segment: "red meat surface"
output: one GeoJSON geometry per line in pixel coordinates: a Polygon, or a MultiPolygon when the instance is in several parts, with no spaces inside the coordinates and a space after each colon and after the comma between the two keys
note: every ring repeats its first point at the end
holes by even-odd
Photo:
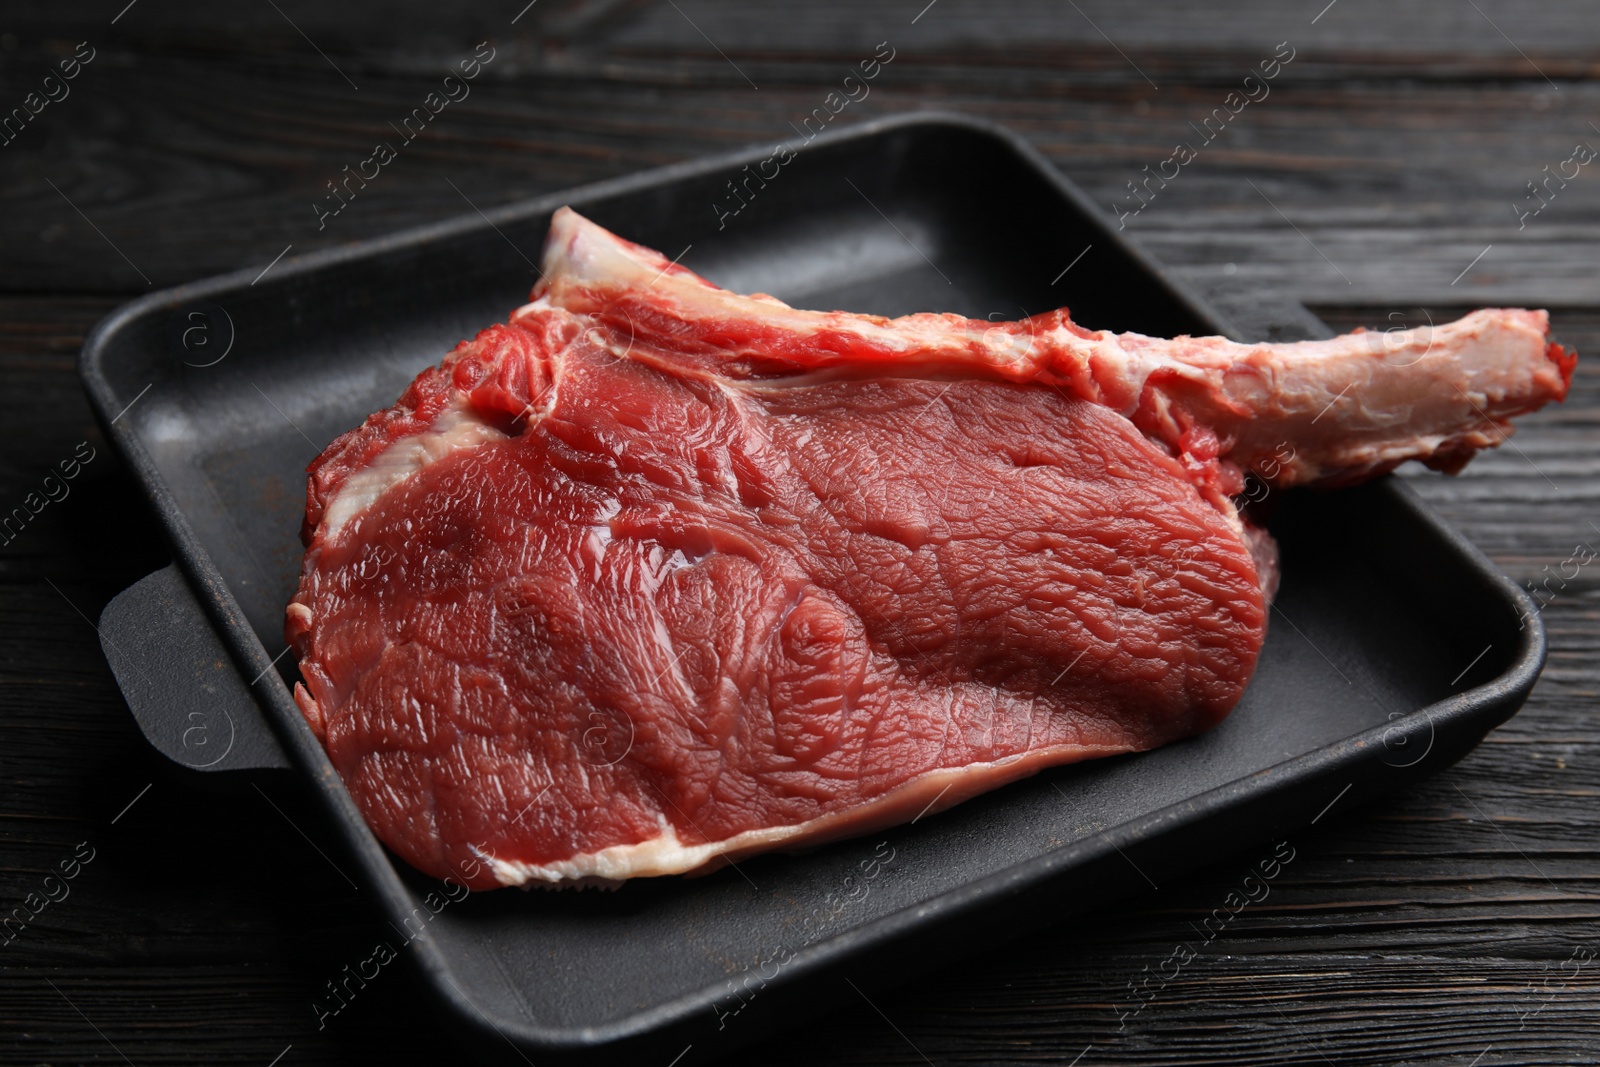
{"type": "Polygon", "coordinates": [[[420,870],[488,886],[602,881],[707,869],[747,853],[859,833],[938,810],[1052,764],[1155,747],[1210,728],[1229,712],[1247,685],[1265,634],[1271,544],[1233,509],[1244,470],[1275,454],[1275,482],[1360,479],[1414,457],[1452,468],[1507,432],[1509,417],[1564,394],[1573,357],[1546,343],[1543,312],[1485,312],[1418,337],[1250,347],[1212,338],[1169,341],[1083,331],[1061,313],[1006,325],[929,314],[898,320],[793,310],[769,298],[732,295],[564,210],[555,218],[537,299],[421,375],[397,405],[336,441],[310,468],[304,577],[289,611],[288,636],[300,654],[300,706],[376,835],[420,870]],[[1416,397],[1402,419],[1399,396],[1408,377],[1416,397]],[[1464,397],[1433,395],[1445,381],[1464,397]]]}

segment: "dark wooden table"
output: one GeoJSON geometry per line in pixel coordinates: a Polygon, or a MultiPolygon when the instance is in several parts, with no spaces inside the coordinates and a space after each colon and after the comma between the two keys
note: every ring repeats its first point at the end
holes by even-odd
{"type": "MultiPolygon", "coordinates": [[[[1248,105],[1127,225],[1139,240],[1225,308],[1248,308],[1263,290],[1302,299],[1337,327],[1440,320],[1473,305],[1551,306],[1561,339],[1600,354],[1600,166],[1573,166],[1577,145],[1600,147],[1600,21],[1587,4],[1469,0],[1425,5],[1367,0],[1121,5],[1108,0],[769,4],[708,0],[555,0],[350,6],[283,0],[225,6],[181,0],[97,0],[92,5],[14,5],[0,16],[0,112],[59,96],[5,130],[0,152],[1,510],[20,505],[64,459],[94,457],[0,552],[0,905],[67,893],[0,941],[0,1063],[453,1063],[451,1034],[429,1022],[421,983],[397,971],[319,1031],[310,1005],[322,980],[371,945],[381,920],[293,827],[317,818],[287,777],[253,788],[203,789],[144,745],[112,680],[90,622],[111,595],[167,559],[163,539],[130,479],[98,434],[79,389],[74,360],[87,329],[119,303],[152,289],[301,253],[526,196],[752,142],[782,140],[852,66],[886,40],[896,57],[838,124],[929,106],[984,116],[1023,132],[1107,209],[1134,205],[1126,184],[1154,168],[1263,60],[1293,51],[1264,98],[1248,105]],[[496,53],[472,89],[320,232],[312,204],[481,40],[496,53]],[[73,52],[89,57],[69,83],[43,79],[73,52]]],[[[1413,484],[1517,580],[1548,582],[1549,667],[1526,709],[1456,768],[1393,800],[1338,812],[1293,841],[1298,854],[1270,892],[1120,1030],[1131,983],[1158,965],[1237,884],[1256,856],[1236,855],[1116,908],[1024,939],[913,986],[867,990],[873,1001],[740,1054],[757,1062],[1187,1064],[1559,1064],[1600,1062],[1600,726],[1595,721],[1598,570],[1569,563],[1600,546],[1600,369],[1584,363],[1566,405],[1525,420],[1515,441],[1453,479],[1419,474],[1413,484]]]]}

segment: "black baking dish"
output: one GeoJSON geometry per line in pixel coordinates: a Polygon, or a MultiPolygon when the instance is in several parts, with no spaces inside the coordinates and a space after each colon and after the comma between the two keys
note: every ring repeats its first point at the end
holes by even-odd
{"type": "MultiPolygon", "coordinates": [[[[298,578],[304,466],[330,439],[396,398],[415,373],[525,299],[550,213],[564,203],[736,290],[768,292],[797,305],[893,315],[925,310],[1010,319],[1066,304],[1082,324],[1163,335],[1236,332],[1117,233],[1082,195],[1015,134],[965,118],[919,115],[866,124],[810,142],[734,216],[727,182],[773,154],[774,146],[645,173],[303,258],[149,295],[109,316],[85,343],[80,372],[103,428],[149,494],[172,539],[176,563],[131,587],[108,606],[101,623],[108,658],[147,737],[177,761],[210,771],[294,767],[330,815],[319,844],[358,876],[397,928],[436,885],[392,858],[370,834],[290,698],[281,616],[298,578]],[[210,349],[184,343],[190,323],[206,327],[210,349]]],[[[1238,710],[1215,732],[1147,754],[1054,769],[910,826],[797,854],[759,857],[706,878],[644,880],[612,893],[477,893],[442,910],[408,954],[465,1027],[533,1054],[607,1050],[693,1062],[722,1055],[779,1025],[856,995],[846,981],[904,974],[1272,837],[1448,766],[1521,706],[1545,656],[1538,616],[1521,592],[1393,478],[1347,492],[1285,495],[1273,523],[1284,556],[1283,584],[1259,669],[1238,710]]]]}

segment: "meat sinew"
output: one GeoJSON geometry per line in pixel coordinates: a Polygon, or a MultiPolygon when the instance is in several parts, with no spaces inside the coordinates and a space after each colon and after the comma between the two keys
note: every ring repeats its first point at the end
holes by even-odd
{"type": "Polygon", "coordinates": [[[1273,578],[1271,544],[1232,503],[1249,468],[1280,484],[1359,480],[1413,457],[1451,470],[1510,432],[1509,418],[1564,396],[1575,358],[1547,341],[1545,312],[1486,310],[1434,330],[1270,346],[1087,331],[1059,312],[1005,325],[930,314],[897,319],[795,310],[769,297],[731,294],[564,209],[554,217],[536,299],[420,375],[398,403],[334,442],[310,468],[304,574],[286,626],[305,680],[295,697],[376,834],[410,863],[439,877],[475,868],[474,887],[617,880],[711,868],[750,852],[817,842],[911,819],[1058,763],[1155,747],[1214,726],[1240,698],[1262,645],[1273,578]]]}

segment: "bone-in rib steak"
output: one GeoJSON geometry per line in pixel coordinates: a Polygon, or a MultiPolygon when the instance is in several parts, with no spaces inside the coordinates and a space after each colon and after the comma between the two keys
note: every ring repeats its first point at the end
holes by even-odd
{"type": "Polygon", "coordinates": [[[1215,725],[1243,693],[1264,637],[1271,543],[1233,508],[1244,470],[1275,454],[1277,482],[1357,480],[1416,457],[1452,469],[1509,432],[1508,418],[1564,395],[1574,358],[1546,341],[1544,312],[1484,311],[1430,332],[1251,347],[1214,338],[1163,340],[1082,330],[1061,312],[1003,325],[934,314],[895,319],[799,311],[764,296],[737,296],[564,210],[554,218],[536,299],[420,375],[398,403],[334,442],[310,468],[304,572],[287,631],[300,656],[299,704],[376,834],[411,863],[438,876],[478,868],[474,886],[607,880],[706,869],[750,852],[857,833],[946,807],[1052,764],[1155,747],[1215,725]]]}

